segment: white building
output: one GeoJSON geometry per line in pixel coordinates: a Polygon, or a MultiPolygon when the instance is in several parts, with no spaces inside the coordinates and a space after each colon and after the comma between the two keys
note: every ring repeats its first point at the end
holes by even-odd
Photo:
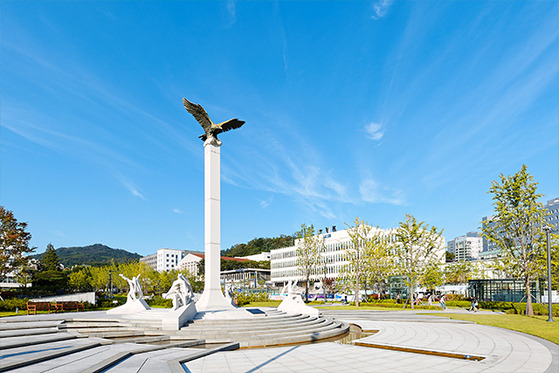
{"type": "Polygon", "coordinates": [[[194,251],[189,251],[174,249],[163,248],[158,250],[156,254],[149,255],[140,259],[140,262],[144,262],[154,269],[160,272],[167,271],[178,268],[179,263],[187,254],[192,253],[199,253],[194,251]]]}
{"type": "Polygon", "coordinates": [[[179,261],[178,265],[178,269],[181,270],[186,270],[190,273],[194,275],[198,275],[198,263],[204,258],[204,254],[198,253],[189,253],[186,255],[179,261]]]}
{"type": "Polygon", "coordinates": [[[238,258],[245,259],[253,261],[269,261],[271,257],[271,256],[270,252],[262,252],[262,253],[246,256],[240,257],[236,257],[238,258]]]}
{"type": "Polygon", "coordinates": [[[456,261],[467,260],[475,260],[479,258],[479,254],[483,249],[483,238],[476,232],[470,232],[465,235],[458,237],[448,242],[448,251],[454,254],[456,261]]]}
{"type": "MultiPolygon", "coordinates": [[[[333,226],[331,230],[326,229],[326,233],[318,233],[325,239],[325,252],[321,254],[321,257],[326,258],[326,277],[335,279],[339,277],[343,266],[349,263],[344,260],[346,247],[351,246],[351,240],[347,229],[337,231],[333,226]]],[[[289,281],[302,280],[303,276],[301,271],[297,265],[297,249],[299,242],[297,239],[294,246],[271,250],[271,281],[274,286],[281,286],[289,281]]],[[[379,231],[390,240],[394,240],[395,229],[378,229],[371,226],[370,236],[374,235],[379,231]]],[[[445,260],[445,241],[442,236],[440,243],[437,247],[437,255],[440,259],[441,265],[445,260]]],[[[324,277],[324,272],[323,267],[318,266],[315,274],[311,274],[311,279],[318,280],[324,277]]]]}
{"type": "MultiPolygon", "coordinates": [[[[192,252],[185,255],[179,262],[177,268],[179,271],[184,269],[194,275],[198,275],[198,266],[200,261],[205,257],[205,253],[196,252],[192,252]]],[[[246,259],[221,256],[222,260],[243,262],[247,262],[250,260],[246,259]]]]}
{"type": "Polygon", "coordinates": [[[548,201],[546,205],[544,206],[548,211],[550,214],[546,219],[547,222],[554,227],[553,230],[555,233],[559,232],[559,198],[555,198],[553,199],[548,201]]]}
{"type": "MultiPolygon", "coordinates": [[[[550,225],[554,227],[553,230],[555,233],[559,232],[559,198],[555,198],[548,201],[543,207],[547,210],[549,214],[546,218],[546,220],[550,225]]],[[[501,256],[500,250],[495,242],[483,238],[483,251],[479,255],[479,259],[492,259],[501,256]]],[[[482,226],[493,226],[494,224],[495,216],[488,216],[482,218],[482,226]]]]}

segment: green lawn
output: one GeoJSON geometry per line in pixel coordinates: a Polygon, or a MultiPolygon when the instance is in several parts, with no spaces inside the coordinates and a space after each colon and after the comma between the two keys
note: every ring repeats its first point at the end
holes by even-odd
{"type": "Polygon", "coordinates": [[[243,307],[277,307],[282,302],[279,300],[277,301],[270,301],[256,302],[252,302],[242,306],[243,307]]]}
{"type": "MultiPolygon", "coordinates": [[[[403,309],[403,305],[385,306],[379,307],[381,306],[376,306],[364,305],[358,307],[350,305],[338,306],[326,306],[320,307],[321,309],[340,310],[367,310],[390,311],[411,311],[409,304],[406,309],[403,309]]],[[[415,308],[414,311],[420,310],[422,309],[415,308]]]]}
{"type": "Polygon", "coordinates": [[[552,322],[547,322],[548,316],[537,316],[529,317],[521,315],[509,314],[479,314],[475,313],[469,314],[454,314],[450,313],[440,314],[430,313],[425,315],[448,317],[455,319],[475,322],[479,324],[493,326],[513,330],[532,335],[545,339],[554,343],[559,344],[559,320],[552,322]]]}

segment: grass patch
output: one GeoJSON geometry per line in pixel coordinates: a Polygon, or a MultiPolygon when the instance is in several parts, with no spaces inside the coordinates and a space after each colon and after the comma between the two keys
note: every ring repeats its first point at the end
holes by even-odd
{"type": "MultiPolygon", "coordinates": [[[[412,310],[408,304],[404,310],[403,304],[387,304],[380,306],[372,305],[366,304],[368,305],[361,305],[357,307],[353,305],[327,306],[321,306],[320,309],[339,310],[364,310],[387,311],[420,311],[428,309],[441,310],[441,308],[434,304],[433,306],[417,306],[412,310]]],[[[448,309],[452,309],[452,307],[448,307],[448,309]]]]}
{"type": "Polygon", "coordinates": [[[240,307],[278,307],[281,302],[280,300],[274,301],[270,300],[269,301],[265,301],[251,302],[243,305],[240,307]]]}
{"type": "Polygon", "coordinates": [[[25,315],[27,311],[16,313],[17,312],[7,311],[3,311],[1,312],[0,313],[0,317],[18,316],[25,315]]]}
{"type": "Polygon", "coordinates": [[[450,317],[448,318],[475,322],[479,324],[498,327],[516,331],[532,335],[545,339],[559,345],[559,322],[547,322],[548,316],[534,316],[530,317],[521,315],[509,314],[458,314],[454,314],[450,313],[440,314],[429,313],[428,315],[433,316],[450,317]]]}

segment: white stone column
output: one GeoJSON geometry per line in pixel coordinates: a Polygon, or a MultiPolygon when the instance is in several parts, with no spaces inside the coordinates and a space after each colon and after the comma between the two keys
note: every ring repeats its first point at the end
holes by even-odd
{"type": "Polygon", "coordinates": [[[210,138],[204,143],[205,163],[204,165],[205,181],[204,185],[205,189],[205,285],[203,294],[196,304],[197,311],[207,311],[233,309],[234,307],[227,300],[223,294],[220,284],[220,151],[221,141],[210,138]]]}

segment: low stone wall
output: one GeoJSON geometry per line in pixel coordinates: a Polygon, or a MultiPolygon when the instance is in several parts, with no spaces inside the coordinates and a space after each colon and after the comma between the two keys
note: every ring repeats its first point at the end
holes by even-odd
{"type": "Polygon", "coordinates": [[[30,301],[39,302],[64,302],[71,301],[84,302],[88,302],[92,304],[96,304],[95,296],[95,292],[89,292],[85,293],[79,293],[63,295],[47,297],[45,297],[30,299],[30,301]]]}

